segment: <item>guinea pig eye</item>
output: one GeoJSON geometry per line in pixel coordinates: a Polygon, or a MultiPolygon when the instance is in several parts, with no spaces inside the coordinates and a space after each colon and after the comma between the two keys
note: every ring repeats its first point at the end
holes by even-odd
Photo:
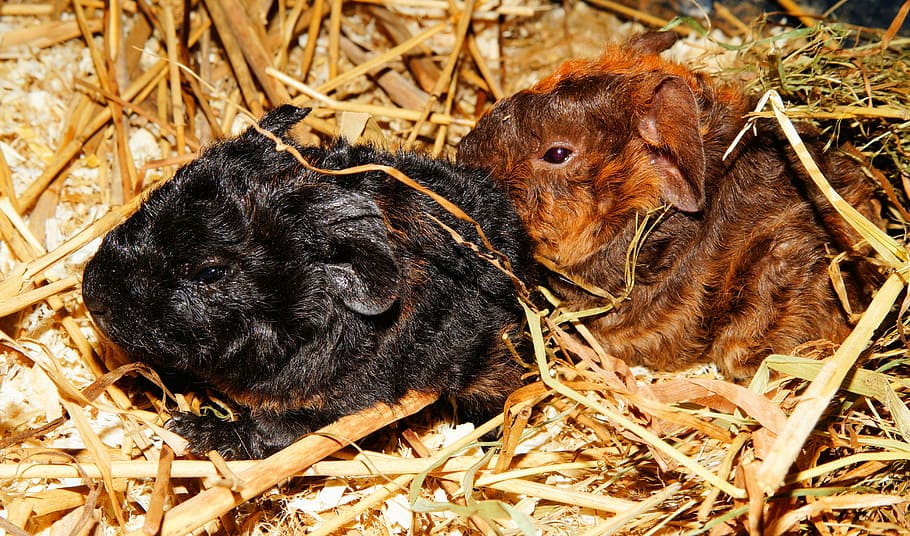
{"type": "Polygon", "coordinates": [[[220,280],[227,274],[228,270],[227,266],[217,265],[204,265],[197,270],[189,277],[193,281],[208,285],[208,284],[212,284],[220,280]]]}
{"type": "Polygon", "coordinates": [[[543,155],[542,160],[551,164],[561,164],[566,162],[572,155],[573,151],[567,147],[557,145],[549,148],[543,155]]]}

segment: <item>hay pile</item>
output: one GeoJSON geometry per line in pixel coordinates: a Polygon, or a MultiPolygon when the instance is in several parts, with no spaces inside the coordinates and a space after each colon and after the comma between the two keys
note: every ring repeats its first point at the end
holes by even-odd
{"type": "MultiPolygon", "coordinates": [[[[101,342],[78,298],[79,274],[100,237],[136,207],[143,191],[165,179],[208,140],[240,130],[265,109],[288,100],[318,107],[301,136],[311,142],[336,132],[448,154],[484,106],[542,76],[568,56],[596,54],[602,43],[638,29],[612,16],[613,3],[600,0],[557,7],[543,1],[455,3],[431,0],[208,1],[191,4],[113,1],[102,11],[100,1],[0,5],[0,270],[0,534],[183,533],[194,527],[206,534],[366,533],[651,534],[910,533],[910,415],[905,291],[907,202],[910,188],[910,42],[894,33],[827,24],[799,30],[745,24],[722,8],[708,38],[688,24],[676,28],[691,35],[672,52],[711,70],[746,74],[757,91],[776,89],[790,117],[811,118],[831,133],[833,143],[851,142],[884,194],[889,236],[865,230],[888,279],[850,338],[838,348],[820,344],[770,359],[749,389],[722,381],[710,367],[678,373],[631,370],[587,344],[577,316],[555,307],[542,317],[528,311],[537,353],[529,367],[533,383],[513,395],[502,442],[480,445],[476,440],[502,421],[452,428],[427,411],[373,435],[358,448],[347,447],[294,479],[286,478],[339,446],[325,435],[265,462],[200,461],[181,456],[182,442],[161,427],[170,409],[198,409],[203,393],[185,393],[167,401],[142,370],[101,342]],[[773,382],[764,371],[781,372],[773,382]]],[[[402,413],[381,412],[346,420],[332,429],[336,437],[379,427],[402,413]]],[[[657,26],[666,23],[623,8],[620,13],[657,26]]],[[[415,411],[427,400],[415,399],[403,411],[415,411]]]]}

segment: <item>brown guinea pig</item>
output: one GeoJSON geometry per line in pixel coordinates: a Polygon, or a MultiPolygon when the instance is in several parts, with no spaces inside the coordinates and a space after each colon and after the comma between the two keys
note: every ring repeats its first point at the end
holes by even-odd
{"type": "MultiPolygon", "coordinates": [[[[767,355],[792,351],[798,345],[815,339],[843,340],[850,326],[828,276],[829,250],[851,251],[860,237],[841,219],[808,176],[774,120],[759,120],[725,160],[722,156],[741,129],[755,101],[734,84],[721,83],[658,56],[676,41],[671,32],[650,32],[606,49],[600,60],[571,60],[538,84],[498,103],[461,142],[458,152],[459,163],[486,169],[505,186],[535,241],[535,252],[570,278],[627,298],[614,311],[598,317],[588,324],[608,352],[627,361],[667,370],[700,361],[714,361],[726,376],[740,380],[749,378],[767,355]],[[627,260],[637,232],[648,213],[651,225],[634,258],[634,283],[627,293],[627,260]]],[[[839,155],[824,152],[819,133],[802,125],[799,131],[827,178],[841,195],[869,218],[878,221],[878,205],[858,165],[839,155]]],[[[556,275],[548,281],[567,307],[578,310],[603,305],[604,300],[556,275]]],[[[851,295],[863,299],[863,283],[845,274],[851,295]]]]}

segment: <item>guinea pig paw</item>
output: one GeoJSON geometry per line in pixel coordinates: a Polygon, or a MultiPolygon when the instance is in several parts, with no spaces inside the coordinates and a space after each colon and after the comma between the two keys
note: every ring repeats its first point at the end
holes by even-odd
{"type": "Polygon", "coordinates": [[[248,449],[244,447],[244,436],[238,429],[237,422],[224,420],[212,416],[200,415],[189,413],[178,413],[164,424],[166,428],[186,439],[189,443],[189,448],[192,453],[202,456],[213,449],[226,459],[241,459],[251,457],[248,449]]]}

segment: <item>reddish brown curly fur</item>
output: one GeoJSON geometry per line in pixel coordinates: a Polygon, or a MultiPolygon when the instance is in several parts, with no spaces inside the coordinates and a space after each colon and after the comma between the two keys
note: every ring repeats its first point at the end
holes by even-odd
{"type": "MultiPolygon", "coordinates": [[[[770,352],[789,352],[799,344],[816,339],[843,340],[850,326],[828,278],[828,250],[850,250],[858,239],[809,179],[776,123],[761,119],[726,160],[721,157],[743,125],[755,101],[733,83],[722,83],[659,56],[676,39],[666,31],[639,35],[625,44],[608,47],[600,59],[568,61],[546,80],[497,104],[459,146],[460,162],[487,169],[506,187],[535,240],[536,254],[550,260],[571,277],[599,286],[616,296],[624,294],[627,253],[638,225],[650,210],[653,219],[664,204],[670,208],[642,243],[636,264],[634,288],[616,311],[597,317],[589,326],[609,352],[626,360],[665,369],[711,359],[731,378],[747,379],[770,352]]],[[[801,125],[800,132],[830,183],[851,203],[876,222],[878,207],[859,167],[841,155],[823,152],[823,142],[812,128],[801,125]]],[[[570,309],[585,309],[604,304],[603,300],[554,275],[549,283],[570,309]]],[[[853,298],[864,300],[864,283],[850,264],[845,272],[853,298]]]]}

